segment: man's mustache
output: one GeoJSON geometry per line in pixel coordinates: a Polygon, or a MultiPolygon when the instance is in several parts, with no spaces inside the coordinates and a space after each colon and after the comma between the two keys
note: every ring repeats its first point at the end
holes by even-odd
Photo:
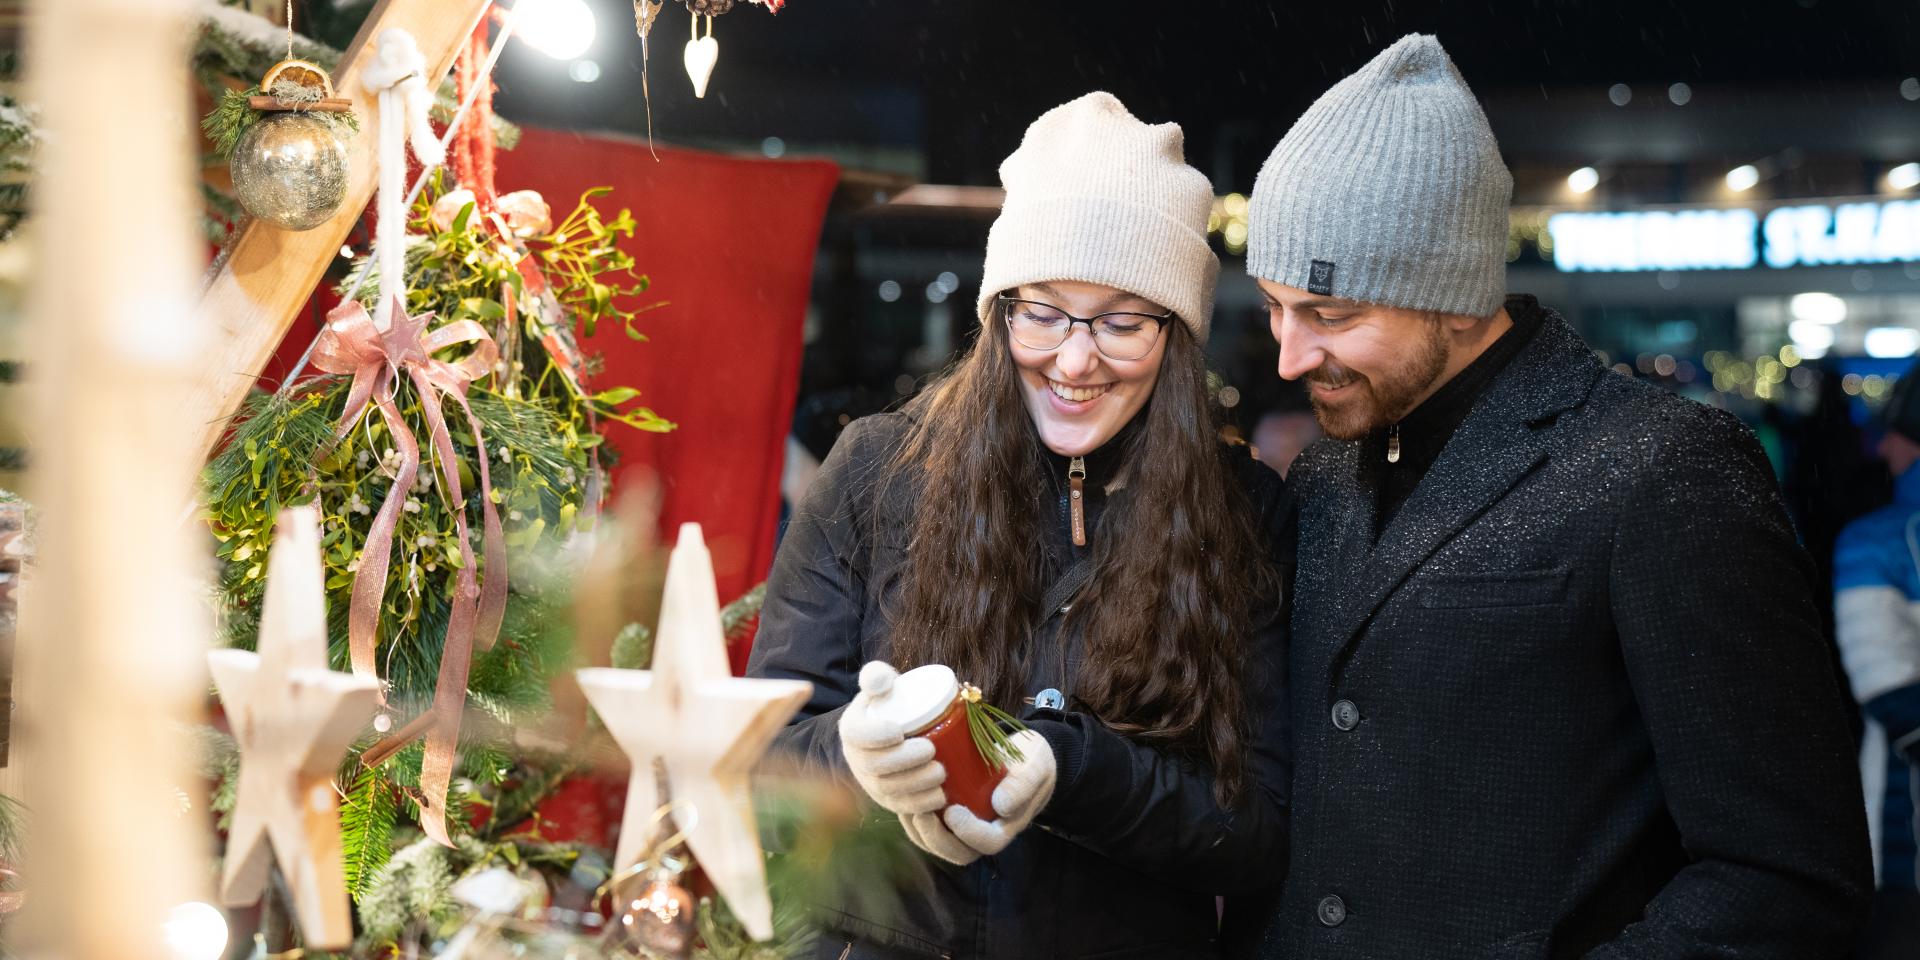
{"type": "Polygon", "coordinates": [[[1304,379],[1311,383],[1330,389],[1335,389],[1346,386],[1359,378],[1349,370],[1335,364],[1323,363],[1323,365],[1305,374],[1304,379]]]}

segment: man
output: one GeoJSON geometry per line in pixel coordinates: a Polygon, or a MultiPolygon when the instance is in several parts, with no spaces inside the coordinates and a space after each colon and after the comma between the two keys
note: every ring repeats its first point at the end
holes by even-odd
{"type": "Polygon", "coordinates": [[[1264,903],[1229,903],[1228,936],[1239,955],[1303,960],[1492,958],[1817,958],[1843,955],[1865,909],[1870,866],[1843,705],[1811,597],[1808,559],[1796,544],[1760,446],[1733,417],[1606,370],[1563,319],[1529,297],[1503,296],[1511,180],[1478,104],[1434,38],[1409,35],[1328,92],[1293,127],[1262,168],[1250,208],[1249,270],[1266,294],[1283,377],[1306,380],[1327,438],[1301,454],[1290,477],[1301,505],[1289,677],[1295,757],[1292,844],[1284,886],[1264,903]]]}
{"type": "Polygon", "coordinates": [[[1916,893],[1915,764],[1920,762],[1920,559],[1920,470],[1912,469],[1920,457],[1920,371],[1908,371],[1881,413],[1885,434],[1878,450],[1896,477],[1894,503],[1845,527],[1835,548],[1835,619],[1838,639],[1849,680],[1865,714],[1866,732],[1860,758],[1878,883],[1873,914],[1860,946],[1862,960],[1920,957],[1920,893],[1916,893]]]}

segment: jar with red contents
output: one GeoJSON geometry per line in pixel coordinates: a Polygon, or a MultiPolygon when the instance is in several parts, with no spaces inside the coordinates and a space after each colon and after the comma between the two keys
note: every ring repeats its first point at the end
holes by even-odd
{"type": "Polygon", "coordinates": [[[981,819],[991,821],[999,818],[990,801],[994,788],[1006,777],[1006,767],[992,765],[976,744],[969,726],[968,707],[971,699],[978,700],[977,689],[959,682],[950,667],[935,664],[919,667],[899,675],[886,693],[874,698],[868,708],[873,716],[898,723],[909,738],[923,735],[934,744],[935,756],[947,773],[942,789],[948,802],[966,807],[981,819]]]}

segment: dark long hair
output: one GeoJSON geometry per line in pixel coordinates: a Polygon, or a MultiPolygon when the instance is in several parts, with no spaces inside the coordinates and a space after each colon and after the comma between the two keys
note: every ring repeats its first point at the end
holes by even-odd
{"type": "MultiPolygon", "coordinates": [[[[1122,487],[1111,495],[1091,543],[1093,576],[1074,603],[1064,630],[1079,629],[1085,654],[1072,683],[1076,700],[1110,728],[1207,764],[1215,772],[1217,802],[1230,807],[1243,789],[1249,721],[1243,678],[1253,615],[1277,600],[1277,587],[1247,501],[1225,461],[1208,397],[1202,348],[1183,323],[1169,322],[1162,366],[1151,397],[1122,436],[1122,487]]],[[[918,418],[891,467],[893,477],[916,474],[904,583],[891,618],[896,666],[945,663],[983,687],[994,703],[1013,708],[1023,695],[1044,588],[1044,555],[1035,545],[1042,524],[1057,523],[1046,453],[1021,397],[1018,372],[997,314],[965,357],[922,398],[918,418]]]]}

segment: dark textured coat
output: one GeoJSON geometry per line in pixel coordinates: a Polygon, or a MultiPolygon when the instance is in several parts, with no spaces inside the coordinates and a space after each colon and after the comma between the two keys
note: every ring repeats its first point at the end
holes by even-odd
{"type": "Polygon", "coordinates": [[[1813,960],[1845,954],[1871,885],[1862,807],[1840,695],[1813,603],[1809,561],[1796,543],[1761,448],[1735,417],[1607,370],[1563,320],[1524,297],[1507,308],[1538,332],[1491,385],[1375,545],[1378,443],[1322,441],[1304,453],[1289,475],[1302,509],[1288,689],[1294,712],[1293,840],[1285,889],[1263,900],[1229,900],[1229,954],[1296,960],[1537,960],[1541,958],[1813,960]]]}
{"type": "MultiPolygon", "coordinates": [[[[1029,695],[1051,686],[1067,694],[1069,711],[1027,709],[1025,719],[1053,745],[1058,763],[1057,787],[1044,813],[1002,853],[958,868],[909,847],[893,814],[873,809],[862,826],[897,840],[905,859],[895,875],[866,871],[848,855],[828,888],[815,891],[826,931],[818,955],[826,958],[933,957],[1052,960],[1059,958],[1193,958],[1216,954],[1216,893],[1259,886],[1275,876],[1285,850],[1286,712],[1280,703],[1283,638],[1277,612],[1252,644],[1247,680],[1260,731],[1251,745],[1247,796],[1231,814],[1215,805],[1212,775],[1113,732],[1073,709],[1071,684],[1060,673],[1063,617],[1053,609],[1039,632],[1029,695]]],[[[842,435],[794,516],[779,548],[748,675],[811,680],[813,697],[776,743],[816,772],[852,786],[837,735],[839,715],[857,691],[857,671],[867,661],[891,656],[886,607],[899,589],[915,491],[878,482],[909,424],[904,414],[890,414],[856,420],[842,435]]],[[[1286,515],[1280,478],[1239,449],[1230,459],[1267,535],[1278,537],[1286,515]]],[[[1034,549],[1047,551],[1049,582],[1072,561],[1063,477],[1042,496],[1059,529],[1033,530],[1034,549]]],[[[1102,511],[1095,492],[1108,478],[1089,475],[1090,524],[1097,526],[1102,511]]],[[[873,844],[846,841],[836,857],[873,844]]]]}

